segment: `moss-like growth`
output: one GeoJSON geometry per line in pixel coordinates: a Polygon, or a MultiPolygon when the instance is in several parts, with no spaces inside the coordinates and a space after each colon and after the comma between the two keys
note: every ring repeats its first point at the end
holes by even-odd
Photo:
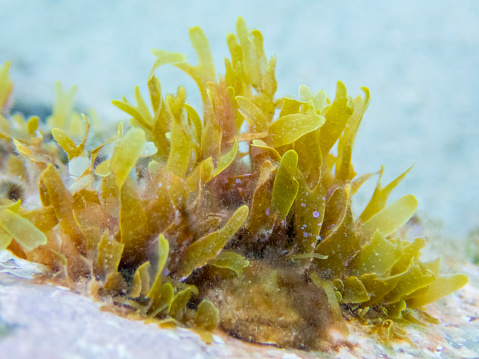
{"type": "Polygon", "coordinates": [[[37,193],[42,205],[32,210],[3,189],[0,210],[0,249],[7,249],[19,256],[51,267],[54,279],[77,289],[87,281],[90,294],[111,300],[125,312],[158,321],[161,325],[182,325],[194,328],[208,341],[216,326],[245,340],[308,349],[321,349],[330,328],[346,331],[345,318],[371,324],[385,338],[404,335],[396,324],[431,320],[420,308],[464,286],[468,279],[464,275],[440,276],[438,261],[423,263],[418,259],[425,240],[418,238],[411,242],[401,238],[398,231],[414,214],[418,201],[410,194],[387,206],[388,197],[409,170],[384,187],[381,183],[381,168],[378,184],[365,210],[354,219],[350,202],[360,186],[374,174],[356,176],[351,160],[355,135],[369,103],[369,90],[363,87],[364,97],[350,97],[343,83],[338,81],[335,98],[330,99],[323,90],[314,94],[304,85],[299,88],[299,98],[276,98],[275,58],[266,59],[261,32],[248,30],[242,17],[238,19],[235,34],[226,36],[232,59],[225,59],[225,76],[217,76],[206,37],[200,27],[190,29],[190,38],[199,60],[195,66],[186,61],[186,55],[153,49],[156,59],[148,81],[150,107],[136,87],[136,106],[123,98],[112,103],[132,117],[126,132],[120,122],[115,135],[95,148],[89,145],[90,121],[72,111],[74,90],[64,93],[58,84],[53,116],[43,125],[36,116],[26,120],[17,115],[9,116],[6,106],[12,86],[6,64],[0,72],[0,105],[4,114],[0,119],[2,174],[20,179],[31,200],[37,193]],[[201,115],[187,103],[185,89],[180,87],[176,95],[163,95],[154,69],[169,63],[190,75],[199,87],[203,106],[201,115]]]}

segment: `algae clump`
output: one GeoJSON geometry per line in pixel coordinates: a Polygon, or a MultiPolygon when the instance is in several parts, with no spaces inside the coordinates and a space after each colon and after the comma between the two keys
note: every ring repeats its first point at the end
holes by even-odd
{"type": "Polygon", "coordinates": [[[53,116],[46,121],[9,114],[8,103],[12,87],[8,63],[0,69],[0,123],[2,183],[0,210],[0,250],[7,249],[19,257],[49,266],[53,279],[76,289],[87,283],[87,291],[96,298],[110,298],[123,314],[145,318],[164,326],[178,325],[195,328],[206,341],[211,341],[211,331],[217,328],[248,341],[312,350],[322,348],[332,327],[346,332],[346,318],[371,325],[387,339],[404,336],[400,326],[408,322],[433,321],[420,308],[464,286],[468,280],[464,275],[441,276],[438,261],[424,263],[418,258],[425,242],[421,237],[411,241],[401,238],[398,230],[410,220],[417,208],[417,200],[410,194],[388,205],[388,197],[409,170],[385,186],[381,184],[383,168],[379,171],[379,180],[368,205],[356,219],[350,205],[360,186],[374,174],[357,176],[351,161],[355,136],[369,103],[369,90],[363,87],[364,96],[351,97],[342,81],[337,83],[335,98],[330,99],[322,89],[315,94],[304,85],[299,88],[299,98],[276,98],[275,57],[266,59],[261,32],[249,30],[242,18],[237,18],[236,35],[228,33],[227,40],[231,58],[225,60],[225,75],[216,74],[207,38],[199,26],[190,29],[190,39],[199,61],[193,66],[182,53],[153,50],[156,59],[148,79],[149,105],[136,87],[134,105],[125,98],[112,103],[131,117],[129,126],[119,123],[115,134],[94,148],[88,138],[102,139],[94,120],[73,112],[74,89],[64,93],[59,84],[53,116]],[[199,88],[203,105],[200,113],[187,103],[185,88],[179,87],[177,93],[164,95],[154,69],[171,64],[191,76],[199,88]],[[42,204],[33,209],[23,203],[36,196],[42,204]],[[16,192],[9,189],[15,185],[23,189],[16,192]]]}

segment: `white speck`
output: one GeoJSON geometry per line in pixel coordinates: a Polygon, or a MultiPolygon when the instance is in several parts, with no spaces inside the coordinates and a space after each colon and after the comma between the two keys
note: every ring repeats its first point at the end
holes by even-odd
{"type": "Polygon", "coordinates": [[[301,203],[301,206],[304,207],[307,205],[305,203],[301,203]]]}
{"type": "Polygon", "coordinates": [[[162,188],[162,183],[160,181],[158,184],[159,189],[161,186],[162,188]]]}
{"type": "Polygon", "coordinates": [[[323,195],[322,200],[325,200],[325,197],[323,195]]]}
{"type": "Polygon", "coordinates": [[[240,179],[236,179],[235,181],[237,184],[241,183],[241,180],[240,179]]]}
{"type": "Polygon", "coordinates": [[[313,217],[316,218],[320,217],[319,216],[319,212],[318,211],[314,211],[313,213],[313,217]]]}
{"type": "Polygon", "coordinates": [[[224,340],[220,337],[216,335],[213,335],[213,340],[215,344],[223,344],[221,345],[225,344],[224,340]]]}
{"type": "Polygon", "coordinates": [[[265,210],[265,214],[268,215],[270,214],[270,208],[269,207],[265,210]]]}

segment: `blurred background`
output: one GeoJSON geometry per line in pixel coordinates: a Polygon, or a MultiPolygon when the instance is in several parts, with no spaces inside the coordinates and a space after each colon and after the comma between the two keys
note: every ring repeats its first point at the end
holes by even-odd
{"type": "MultiPolygon", "coordinates": [[[[60,80],[65,89],[77,84],[76,108],[85,112],[93,107],[104,121],[126,120],[126,116],[110,104],[111,99],[133,98],[134,85],[139,85],[145,92],[147,76],[155,59],[149,49],[158,48],[186,53],[192,62],[196,61],[188,36],[188,27],[200,25],[208,37],[218,73],[224,73],[224,57],[229,55],[225,41],[227,32],[234,32],[237,15],[243,16],[248,26],[263,31],[267,56],[277,55],[278,96],[288,95],[296,96],[300,84],[307,84],[314,92],[324,88],[333,99],[337,80],[343,80],[352,96],[362,95],[361,86],[368,86],[371,92],[371,103],[362,124],[355,147],[353,162],[358,173],[374,172],[385,164],[384,185],[415,163],[413,170],[392,196],[391,200],[410,192],[419,199],[419,216],[439,227],[446,238],[465,239],[471,231],[479,227],[479,116],[477,108],[479,89],[479,1],[405,0],[399,2],[373,1],[260,1],[244,0],[235,2],[217,1],[39,0],[0,0],[0,63],[10,60],[12,64],[11,75],[14,81],[15,110],[44,117],[50,114],[54,96],[54,82],[60,80]]],[[[186,85],[190,103],[198,108],[199,96],[192,80],[175,68],[165,67],[157,70],[164,92],[175,92],[178,85],[186,85]]],[[[368,199],[377,181],[373,179],[358,195],[357,210],[368,199]]]]}

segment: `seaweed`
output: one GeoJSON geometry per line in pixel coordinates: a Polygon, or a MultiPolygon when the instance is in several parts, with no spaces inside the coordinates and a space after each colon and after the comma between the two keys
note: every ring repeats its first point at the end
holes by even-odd
{"type": "Polygon", "coordinates": [[[73,109],[74,89],[64,92],[58,83],[53,115],[46,121],[9,114],[8,104],[13,85],[8,74],[9,62],[0,69],[0,127],[2,182],[0,205],[0,250],[7,249],[19,257],[49,266],[52,280],[67,285],[73,290],[84,288],[95,298],[112,301],[126,315],[148,319],[162,326],[183,326],[194,328],[206,342],[212,342],[211,331],[219,328],[243,340],[311,350],[323,348],[333,328],[346,333],[348,320],[357,320],[370,327],[384,339],[404,338],[404,324],[433,321],[422,308],[466,285],[465,275],[441,276],[438,261],[423,263],[419,258],[425,239],[403,239],[400,230],[413,216],[418,205],[415,197],[409,194],[388,205],[388,197],[410,169],[385,186],[381,185],[382,169],[373,195],[361,215],[353,217],[351,201],[362,184],[376,174],[357,175],[351,161],[356,133],[369,103],[370,91],[363,87],[364,96],[350,97],[344,84],[338,80],[335,97],[331,100],[323,90],[314,93],[302,84],[298,98],[276,98],[275,57],[266,59],[261,31],[248,29],[242,17],[238,17],[235,34],[226,36],[231,58],[225,60],[225,75],[216,74],[207,38],[199,26],[190,29],[190,39],[199,61],[193,66],[182,53],[151,50],[156,59],[148,79],[149,105],[137,86],[134,105],[125,98],[111,102],[131,118],[128,126],[120,122],[114,135],[98,144],[102,135],[94,118],[78,115],[73,109]],[[176,94],[163,94],[154,70],[165,65],[175,66],[193,78],[201,95],[202,109],[200,113],[187,103],[185,88],[179,87],[176,94]],[[91,146],[90,136],[96,136],[97,147],[91,146]],[[42,205],[31,206],[36,196],[42,205]]]}

